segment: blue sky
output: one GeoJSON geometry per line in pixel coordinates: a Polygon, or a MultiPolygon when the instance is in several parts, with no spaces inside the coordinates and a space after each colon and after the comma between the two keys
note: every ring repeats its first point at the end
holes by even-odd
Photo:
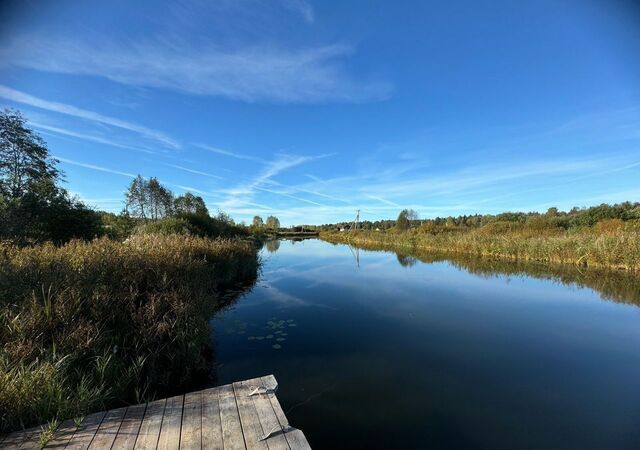
{"type": "Polygon", "coordinates": [[[134,175],[156,176],[178,195],[188,190],[203,196],[211,210],[224,209],[240,222],[256,215],[277,215],[283,224],[321,223],[352,219],[359,208],[363,219],[394,218],[403,207],[412,207],[423,217],[581,206],[640,199],[640,8],[632,1],[608,0],[374,1],[245,0],[143,1],[23,1],[4,1],[0,7],[0,106],[19,108],[46,140],[66,173],[66,187],[94,207],[117,212],[123,208],[123,192],[134,175]]]}

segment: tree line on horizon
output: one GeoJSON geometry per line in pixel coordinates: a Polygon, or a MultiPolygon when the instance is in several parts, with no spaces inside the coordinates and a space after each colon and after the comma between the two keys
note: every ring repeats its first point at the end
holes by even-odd
{"type": "MultiPolygon", "coordinates": [[[[411,209],[405,209],[400,212],[397,219],[385,219],[373,221],[368,220],[360,221],[357,226],[358,229],[372,231],[376,230],[383,231],[393,229],[403,231],[420,227],[425,230],[462,229],[474,229],[496,223],[508,223],[541,227],[555,227],[565,229],[592,227],[604,220],[616,220],[624,222],[632,220],[640,220],[640,202],[628,201],[611,205],[605,203],[590,207],[574,207],[567,211],[561,211],[555,207],[551,207],[545,213],[535,212],[506,212],[498,214],[479,214],[439,217],[427,219],[420,219],[417,212],[411,209]]],[[[351,230],[354,226],[354,221],[318,225],[314,228],[322,231],[339,230],[351,230]]]]}
{"type": "MultiPolygon", "coordinates": [[[[220,210],[212,217],[203,199],[189,192],[176,196],[155,177],[145,178],[139,175],[130,182],[124,198],[125,209],[119,214],[93,210],[61,186],[65,175],[56,167],[58,161],[51,157],[43,139],[27,126],[26,120],[19,111],[9,109],[0,112],[0,240],[8,240],[21,244],[49,241],[63,243],[75,238],[87,240],[104,235],[121,239],[137,229],[148,232],[193,234],[212,236],[257,233],[282,228],[279,219],[270,215],[264,220],[256,214],[249,226],[236,224],[228,214],[220,210]]],[[[396,219],[366,220],[358,222],[358,229],[383,231],[392,229],[403,231],[419,227],[428,232],[479,228],[492,223],[507,223],[568,229],[593,226],[604,219],[624,221],[640,219],[640,202],[625,202],[612,205],[606,204],[585,208],[575,207],[565,212],[550,207],[545,213],[531,212],[507,212],[499,214],[476,214],[420,219],[417,212],[411,209],[403,209],[396,219]]],[[[292,229],[306,231],[350,230],[354,225],[352,221],[318,225],[300,225],[292,229]]]]}

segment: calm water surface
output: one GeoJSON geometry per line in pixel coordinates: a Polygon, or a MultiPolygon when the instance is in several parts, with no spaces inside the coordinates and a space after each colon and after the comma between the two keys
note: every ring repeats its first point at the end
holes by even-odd
{"type": "Polygon", "coordinates": [[[270,242],[263,250],[263,276],[253,289],[212,322],[217,384],[274,373],[280,384],[278,396],[292,424],[303,430],[313,448],[556,449],[640,449],[640,313],[639,288],[633,279],[609,280],[576,272],[574,284],[571,273],[554,274],[540,267],[525,272],[506,262],[496,267],[427,258],[420,259],[391,252],[365,251],[315,240],[270,242]]]}

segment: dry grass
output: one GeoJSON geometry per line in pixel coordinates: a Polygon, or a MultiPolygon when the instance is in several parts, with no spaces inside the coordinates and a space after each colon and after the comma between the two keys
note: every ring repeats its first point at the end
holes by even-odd
{"type": "Polygon", "coordinates": [[[508,223],[495,223],[476,229],[457,229],[441,232],[426,232],[420,229],[416,229],[405,232],[359,231],[351,233],[347,232],[322,232],[321,238],[330,242],[350,243],[356,245],[373,245],[384,248],[392,249],[444,251],[452,253],[473,255],[485,257],[559,263],[595,267],[621,269],[632,271],[640,271],[640,231],[634,222],[623,225],[613,221],[593,228],[577,229],[567,231],[557,228],[534,227],[508,223]]]}
{"type": "Polygon", "coordinates": [[[257,274],[258,262],[256,248],[252,243],[236,240],[215,240],[185,236],[150,236],[134,236],[123,243],[104,239],[87,242],[74,241],[60,247],[49,244],[28,248],[20,248],[4,245],[0,247],[0,412],[0,429],[5,431],[78,416],[88,412],[128,402],[138,402],[159,393],[175,391],[190,383],[208,369],[207,345],[209,337],[208,320],[213,312],[225,305],[224,289],[240,282],[253,283],[257,274]]]}

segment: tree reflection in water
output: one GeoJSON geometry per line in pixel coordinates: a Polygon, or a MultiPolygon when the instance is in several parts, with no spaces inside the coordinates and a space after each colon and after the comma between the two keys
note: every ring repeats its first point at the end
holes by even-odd
{"type": "Polygon", "coordinates": [[[280,240],[276,239],[272,239],[274,240],[269,240],[265,242],[264,246],[269,253],[274,253],[278,251],[280,247],[280,240]]]}
{"type": "MultiPolygon", "coordinates": [[[[487,278],[502,276],[526,276],[558,282],[563,284],[589,288],[598,292],[603,299],[640,306],[640,275],[632,272],[607,269],[585,268],[569,264],[554,264],[504,259],[496,259],[465,255],[404,249],[398,252],[388,248],[378,248],[371,246],[359,246],[362,250],[394,252],[398,261],[403,267],[411,268],[419,261],[427,264],[442,262],[448,262],[457,267],[475,275],[487,278]]],[[[351,248],[359,248],[351,244],[351,248]]]]}

